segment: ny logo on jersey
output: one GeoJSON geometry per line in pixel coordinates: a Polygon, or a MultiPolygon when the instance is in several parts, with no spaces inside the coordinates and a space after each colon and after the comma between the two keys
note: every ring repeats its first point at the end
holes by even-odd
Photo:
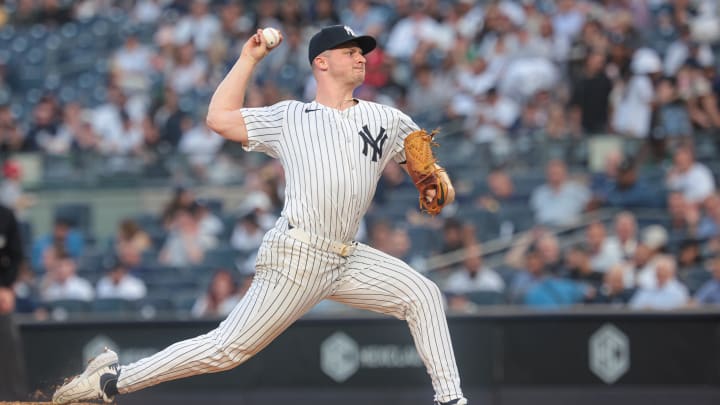
{"type": "Polygon", "coordinates": [[[362,153],[366,156],[368,156],[368,147],[373,148],[372,161],[377,163],[378,157],[382,159],[382,149],[385,142],[388,138],[385,128],[380,127],[380,131],[377,137],[373,137],[367,125],[363,125],[362,131],[358,132],[362,139],[364,143],[362,153]]]}

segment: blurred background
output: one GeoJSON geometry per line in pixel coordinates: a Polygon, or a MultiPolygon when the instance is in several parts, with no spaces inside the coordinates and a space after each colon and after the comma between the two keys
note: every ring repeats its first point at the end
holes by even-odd
{"type": "MultiPolygon", "coordinates": [[[[245,98],[248,107],[269,105],[285,99],[313,100],[315,86],[306,57],[309,38],[322,26],[341,23],[378,39],[378,48],[367,56],[367,79],[355,96],[400,108],[424,128],[439,128],[437,156],[455,182],[457,201],[434,219],[417,211],[417,191],[398,165],[386,167],[357,239],[406,261],[443,289],[465,387],[482,403],[635,403],[660,395],[654,403],[718,403],[720,381],[720,200],[715,179],[720,172],[720,4],[714,0],[283,0],[79,0],[0,0],[0,203],[12,209],[20,222],[24,259],[13,287],[30,391],[56,383],[104,345],[117,348],[124,363],[211,328],[241,299],[253,277],[254,255],[265,231],[273,225],[283,205],[284,178],[278,161],[246,152],[207,129],[204,120],[210,96],[256,28],[277,27],[284,35],[283,44],[263,60],[245,98]],[[59,354],[51,343],[62,337],[68,348],[59,354]]],[[[265,400],[322,403],[335,400],[402,404],[428,402],[430,387],[405,326],[324,301],[264,353],[237,371],[151,390],[120,403],[189,402],[207,400],[209,387],[215,400],[246,403],[265,400]]]]}

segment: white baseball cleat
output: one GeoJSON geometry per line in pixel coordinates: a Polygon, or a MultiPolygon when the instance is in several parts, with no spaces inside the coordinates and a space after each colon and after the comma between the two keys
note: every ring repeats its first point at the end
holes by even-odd
{"type": "Polygon", "coordinates": [[[117,380],[118,372],[118,355],[113,351],[105,348],[104,352],[97,356],[91,360],[83,373],[75,377],[61,386],[53,395],[53,403],[58,404],[65,404],[80,401],[101,399],[105,402],[109,403],[113,401],[114,396],[108,397],[104,390],[105,387],[109,381],[117,380]]]}

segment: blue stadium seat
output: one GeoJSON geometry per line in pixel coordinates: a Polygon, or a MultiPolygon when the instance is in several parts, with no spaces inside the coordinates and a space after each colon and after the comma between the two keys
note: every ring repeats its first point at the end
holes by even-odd
{"type": "Polygon", "coordinates": [[[86,235],[92,235],[93,231],[92,208],[89,203],[62,203],[54,206],[54,218],[62,218],[71,221],[75,227],[82,231],[86,235]]]}

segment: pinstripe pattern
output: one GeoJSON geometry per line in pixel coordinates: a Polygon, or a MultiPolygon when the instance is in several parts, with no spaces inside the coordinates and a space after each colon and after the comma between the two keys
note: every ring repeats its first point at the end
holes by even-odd
{"type": "Polygon", "coordinates": [[[123,367],[117,386],[120,393],[131,392],[166,381],[203,373],[219,372],[239,365],[260,351],[302,315],[324,298],[407,320],[418,351],[432,380],[436,401],[445,402],[462,396],[459,377],[443,307],[442,296],[436,285],[413,270],[404,262],[361,243],[352,255],[345,258],[329,252],[321,246],[297,241],[286,234],[290,224],[318,237],[339,242],[349,242],[357,231],[362,217],[368,208],[384,166],[392,159],[404,162],[403,139],[418,126],[399,110],[361,100],[354,107],[341,111],[326,107],[316,102],[285,101],[269,107],[244,109],[243,113],[248,131],[247,151],[259,151],[279,159],[284,167],[287,184],[285,207],[275,226],[265,236],[256,261],[256,276],[248,293],[218,328],[204,335],[177,343],[150,357],[123,367]],[[388,136],[382,149],[377,148],[384,133],[388,136]],[[372,147],[365,143],[369,141],[375,142],[372,147]]]}

